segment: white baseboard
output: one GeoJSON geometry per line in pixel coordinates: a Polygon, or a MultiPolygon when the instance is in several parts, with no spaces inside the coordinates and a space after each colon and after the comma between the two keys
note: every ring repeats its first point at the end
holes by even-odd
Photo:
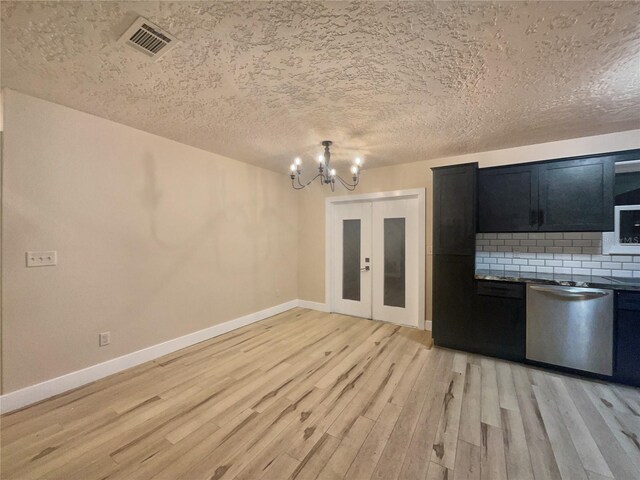
{"type": "Polygon", "coordinates": [[[297,306],[303,308],[325,312],[330,312],[329,306],[325,303],[314,302],[305,300],[300,300],[299,298],[297,306]]]}
{"type": "MultiPolygon", "coordinates": [[[[181,349],[223,334],[278,314],[293,308],[298,307],[325,312],[329,312],[328,304],[297,299],[250,314],[146,348],[58,377],[0,396],[0,413],[6,413],[79,387],[108,376],[158,358],[181,349]]],[[[431,330],[432,321],[425,321],[425,329],[431,330]]]]}
{"type": "Polygon", "coordinates": [[[430,320],[425,320],[425,330],[432,331],[432,321],[430,320]]]}
{"type": "Polygon", "coordinates": [[[298,306],[305,308],[314,308],[309,306],[301,305],[299,300],[293,300],[288,302],[250,314],[146,348],[55,378],[0,396],[0,413],[6,413],[89,383],[121,371],[160,357],[178,350],[245,326],[283,312],[298,306]]]}

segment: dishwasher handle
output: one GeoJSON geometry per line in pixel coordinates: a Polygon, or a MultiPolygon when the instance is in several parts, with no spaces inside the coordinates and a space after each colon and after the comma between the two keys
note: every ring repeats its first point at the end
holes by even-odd
{"type": "Polygon", "coordinates": [[[534,290],[564,298],[575,299],[589,299],[607,296],[609,292],[602,290],[593,290],[585,291],[581,288],[572,287],[558,288],[552,288],[535,285],[531,285],[530,288],[534,290]]]}

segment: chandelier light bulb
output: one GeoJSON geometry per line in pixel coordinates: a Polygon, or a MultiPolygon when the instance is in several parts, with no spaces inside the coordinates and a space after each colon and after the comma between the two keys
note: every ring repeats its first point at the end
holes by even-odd
{"type": "Polygon", "coordinates": [[[352,166],[351,169],[351,173],[354,175],[356,175],[358,171],[358,170],[357,166],[352,166]]]}
{"type": "Polygon", "coordinates": [[[360,166],[362,162],[361,158],[357,157],[355,160],[356,165],[359,166],[360,166]]]}
{"type": "Polygon", "coordinates": [[[336,175],[336,171],[335,169],[331,169],[330,172],[331,176],[335,176],[336,175]]]}
{"type": "Polygon", "coordinates": [[[300,157],[296,157],[294,161],[294,163],[296,166],[300,166],[301,165],[301,161],[300,157]]]}
{"type": "Polygon", "coordinates": [[[318,161],[319,163],[323,163],[324,161],[324,157],[323,155],[319,155],[318,157],[318,161]]]}
{"type": "Polygon", "coordinates": [[[290,167],[291,172],[295,172],[296,170],[296,166],[295,164],[291,164],[290,167]]]}

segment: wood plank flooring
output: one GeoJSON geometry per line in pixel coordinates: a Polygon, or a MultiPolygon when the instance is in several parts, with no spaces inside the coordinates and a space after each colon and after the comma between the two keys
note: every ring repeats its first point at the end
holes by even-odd
{"type": "Polygon", "coordinates": [[[640,391],[631,388],[574,378],[479,356],[431,347],[430,333],[346,316],[296,309],[172,354],[0,418],[2,479],[275,479],[390,479],[469,480],[532,479],[640,480],[640,391]]]}

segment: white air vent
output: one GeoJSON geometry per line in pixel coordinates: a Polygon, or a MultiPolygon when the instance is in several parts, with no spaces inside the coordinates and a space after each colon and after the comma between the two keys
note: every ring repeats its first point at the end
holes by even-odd
{"type": "Polygon", "coordinates": [[[118,40],[130,46],[136,50],[156,60],[165,54],[179,42],[175,37],[149,21],[143,17],[139,17],[124,33],[118,40]]]}

